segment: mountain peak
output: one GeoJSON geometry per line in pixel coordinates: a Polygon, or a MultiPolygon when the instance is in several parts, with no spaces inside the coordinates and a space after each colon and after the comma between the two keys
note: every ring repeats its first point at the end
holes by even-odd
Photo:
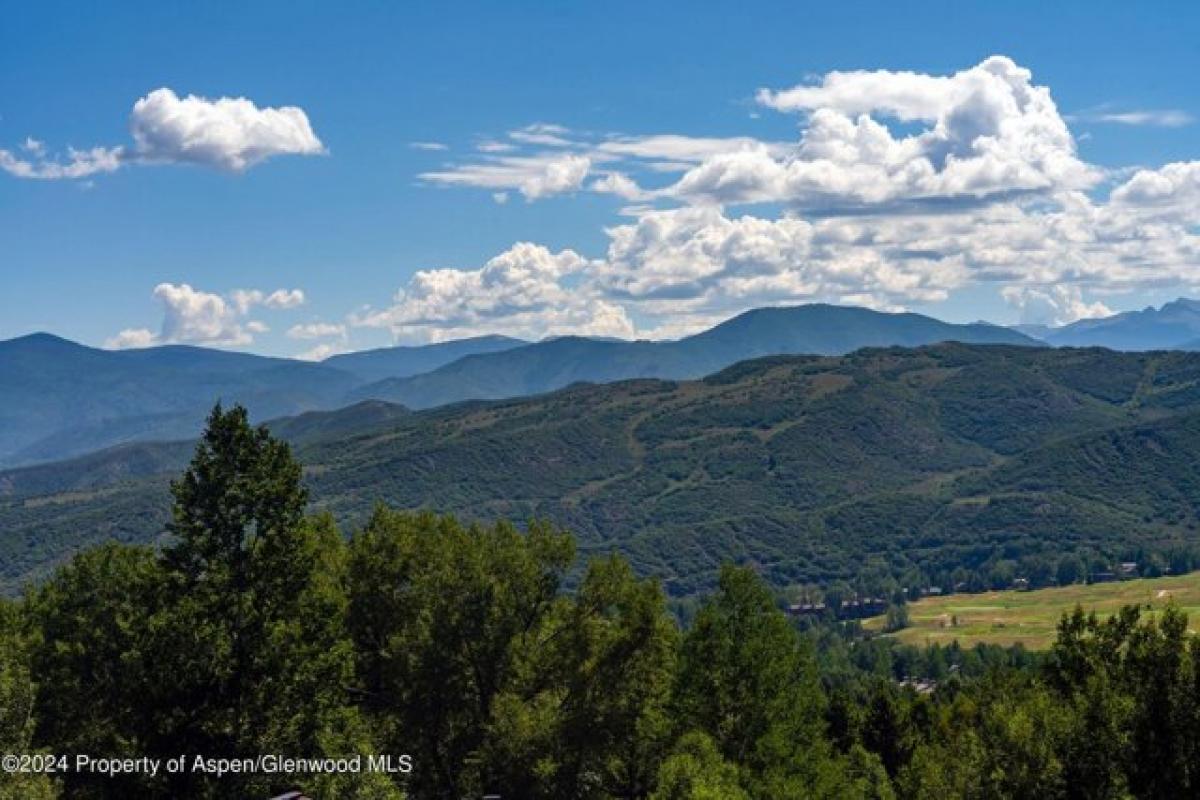
{"type": "Polygon", "coordinates": [[[1200,301],[1183,296],[1157,307],[1149,306],[1139,311],[1131,311],[1100,318],[1081,320],[1051,331],[1045,339],[1052,344],[1062,346],[1101,346],[1116,350],[1143,350],[1190,349],[1200,337],[1200,301]]]}
{"type": "Polygon", "coordinates": [[[0,342],[0,351],[37,352],[49,353],[71,351],[84,351],[93,349],[81,344],[47,332],[39,331],[0,342]]]}
{"type": "Polygon", "coordinates": [[[1184,310],[1195,313],[1200,313],[1200,300],[1183,297],[1179,297],[1173,301],[1164,304],[1160,310],[1165,311],[1169,309],[1184,310]]]}
{"type": "Polygon", "coordinates": [[[0,344],[62,344],[78,346],[83,346],[64,338],[44,331],[38,331],[26,335],[15,337],[0,344]]]}

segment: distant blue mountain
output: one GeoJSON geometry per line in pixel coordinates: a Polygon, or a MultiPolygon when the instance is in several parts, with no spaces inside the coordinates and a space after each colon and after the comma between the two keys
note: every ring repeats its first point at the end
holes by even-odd
{"type": "Polygon", "coordinates": [[[36,334],[0,343],[0,463],[16,464],[57,459],[129,441],[191,437],[200,430],[206,412],[217,399],[248,404],[261,417],[282,416],[335,405],[360,381],[351,374],[319,364],[184,346],[157,347],[142,350],[110,351],[87,347],[47,334],[36,334]]]}
{"type": "Polygon", "coordinates": [[[1157,308],[1149,307],[1142,310],[1123,313],[1104,318],[1083,320],[1058,328],[1045,328],[1035,331],[1027,327],[1020,329],[1055,346],[1100,346],[1115,350],[1136,351],[1181,349],[1194,350],[1200,345],[1200,301],[1181,298],[1157,308]]]}
{"type": "Polygon", "coordinates": [[[699,334],[671,342],[597,340],[577,337],[562,337],[495,353],[469,356],[432,371],[406,378],[392,378],[355,389],[353,397],[380,399],[419,409],[470,399],[499,399],[547,392],[578,382],[602,383],[631,378],[689,379],[705,376],[743,360],[770,355],[798,354],[839,355],[866,347],[900,346],[913,347],[947,341],[980,344],[1039,345],[1036,341],[1014,330],[983,323],[955,325],[914,313],[890,314],[862,308],[814,304],[794,307],[766,308],[749,311],[699,334]]]}
{"type": "Polygon", "coordinates": [[[309,411],[333,409],[348,404],[352,388],[390,376],[406,376],[436,368],[469,354],[493,352],[526,343],[497,335],[419,347],[395,347],[336,356],[320,364],[189,346],[168,346],[118,351],[90,348],[43,332],[0,343],[0,465],[9,466],[61,459],[129,442],[191,438],[200,430],[206,414],[216,400],[244,403],[258,419],[290,416],[309,411]]]}
{"type": "Polygon", "coordinates": [[[368,383],[391,378],[402,378],[430,371],[469,355],[502,351],[529,343],[525,341],[498,335],[491,335],[420,346],[401,346],[361,351],[333,356],[323,361],[325,365],[348,372],[368,383]]]}

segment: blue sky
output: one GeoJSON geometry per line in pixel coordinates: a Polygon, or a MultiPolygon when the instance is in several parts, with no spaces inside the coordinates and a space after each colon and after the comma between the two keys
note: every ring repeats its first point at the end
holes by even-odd
{"type": "Polygon", "coordinates": [[[830,300],[916,310],[953,320],[1060,322],[1191,294],[1199,282],[1200,11],[1182,4],[1026,3],[731,4],[647,3],[4,3],[0,42],[0,339],[44,329],[94,345],[125,346],[181,341],[291,355],[495,332],[534,336],[571,332],[639,336],[677,336],[754,305],[830,300]],[[48,177],[72,160],[66,148],[101,150],[76,160],[77,177],[48,177]]]}

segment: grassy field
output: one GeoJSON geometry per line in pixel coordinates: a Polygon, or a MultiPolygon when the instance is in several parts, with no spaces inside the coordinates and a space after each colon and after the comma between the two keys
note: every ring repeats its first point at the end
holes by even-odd
{"type": "MultiPolygon", "coordinates": [[[[1030,591],[1000,591],[926,598],[909,605],[910,627],[892,635],[904,643],[920,645],[958,641],[965,647],[980,643],[1008,645],[1019,643],[1032,650],[1048,649],[1055,637],[1057,624],[1063,612],[1071,610],[1078,604],[1105,617],[1125,605],[1136,604],[1160,608],[1172,600],[1189,615],[1189,626],[1193,632],[1200,631],[1200,572],[1182,576],[1052,588],[1030,591]]],[[[866,620],[865,626],[874,630],[883,629],[883,616],[866,620]]]]}

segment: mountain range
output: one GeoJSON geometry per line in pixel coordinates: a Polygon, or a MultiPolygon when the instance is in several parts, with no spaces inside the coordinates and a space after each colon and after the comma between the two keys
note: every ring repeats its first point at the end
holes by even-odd
{"type": "Polygon", "coordinates": [[[383,399],[419,409],[467,399],[501,398],[551,391],[579,381],[603,382],[636,377],[696,378],[745,359],[768,354],[848,352],[865,346],[926,344],[945,340],[1034,344],[1019,332],[988,325],[953,325],[915,314],[885,314],[858,308],[805,306],[751,311],[703,333],[674,342],[629,342],[565,337],[531,344],[503,337],[485,337],[418,347],[387,348],[337,356],[315,363],[177,345],[113,352],[84,346],[42,333],[0,342],[0,466],[13,466],[58,460],[125,443],[186,438],[197,434],[213,401],[240,402],[261,419],[336,408],[364,400],[383,399]]]}
{"type": "Polygon", "coordinates": [[[945,341],[1034,345],[1039,343],[1018,332],[984,323],[955,325],[917,314],[886,314],[862,308],[817,304],[786,308],[766,308],[749,311],[701,333],[674,341],[603,341],[577,337],[564,337],[484,356],[468,356],[426,373],[404,378],[392,378],[356,389],[353,396],[387,400],[418,410],[470,399],[500,399],[538,394],[582,382],[603,383],[632,378],[697,379],[738,362],[767,355],[788,354],[840,355],[865,347],[894,346],[917,346],[945,341]]]}
{"type": "Polygon", "coordinates": [[[351,374],[322,365],[186,346],[166,346],[138,350],[110,351],[87,347],[46,334],[36,334],[0,343],[0,463],[24,463],[62,458],[126,441],[192,437],[197,433],[205,410],[218,398],[237,398],[265,416],[291,415],[315,407],[329,407],[340,402],[345,393],[361,382],[351,374]]]}
{"type": "Polygon", "coordinates": [[[1125,351],[1168,350],[1178,349],[1189,350],[1200,350],[1200,302],[1181,297],[1158,308],[1151,307],[1101,318],[1080,320],[1062,327],[1030,326],[1016,326],[1017,330],[1052,345],[1077,347],[1098,346],[1125,351]]]}
{"type": "MultiPolygon", "coordinates": [[[[739,363],[698,381],[640,379],[604,384],[579,384],[536,397],[463,403],[417,412],[379,402],[273,422],[274,431],[295,443],[316,508],[330,511],[350,529],[362,522],[375,503],[455,512],[469,518],[548,518],[573,529],[589,554],[619,549],[645,574],[659,574],[677,597],[708,587],[723,560],[754,563],[776,583],[832,582],[871,570],[921,569],[930,575],[1033,555],[1161,550],[1195,541],[1200,511],[1200,352],[1141,353],[949,343],[917,348],[874,348],[839,356],[773,356],[739,363]]],[[[157,541],[169,512],[168,480],[187,462],[189,444],[126,445],[65,463],[0,472],[0,587],[11,591],[85,545],[102,540],[157,541]]]]}
{"type": "Polygon", "coordinates": [[[1184,542],[1195,526],[1200,444],[1200,354],[1184,353],[1200,340],[1200,303],[1182,298],[1161,307],[1061,327],[1014,330],[983,323],[957,326],[920,315],[821,305],[753,310],[694,336],[667,342],[558,338],[532,343],[497,336],[341,355],[316,363],[183,346],[107,352],[40,333],[0,343],[0,484],[0,588],[15,588],[86,544],[106,538],[153,542],[164,530],[167,480],[184,466],[212,402],[241,402],[299,449],[317,505],[356,525],[375,501],[458,512],[472,518],[545,516],[577,530],[587,550],[621,549],[645,572],[667,576],[678,594],[701,588],[724,558],[756,561],[782,580],[831,580],[853,573],[862,559],[885,554],[895,564],[959,566],[994,557],[995,549],[1184,542]],[[1076,347],[1094,342],[1130,353],[1076,347]]]}

